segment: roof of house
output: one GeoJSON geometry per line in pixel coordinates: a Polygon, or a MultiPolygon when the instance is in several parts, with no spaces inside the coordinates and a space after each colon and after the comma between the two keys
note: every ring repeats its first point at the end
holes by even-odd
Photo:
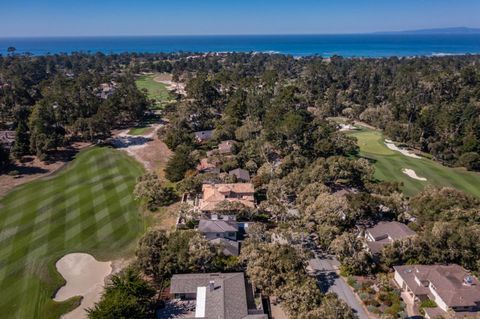
{"type": "Polygon", "coordinates": [[[391,240],[397,240],[416,235],[417,234],[406,225],[402,223],[395,221],[390,222],[379,222],[374,226],[365,230],[376,240],[381,240],[387,237],[391,238],[391,240]]]}
{"type": "Polygon", "coordinates": [[[14,143],[15,139],[16,133],[15,131],[3,130],[5,131],[0,131],[0,144],[10,144],[14,143]]]}
{"type": "Polygon", "coordinates": [[[203,211],[222,210],[218,204],[225,202],[230,202],[239,203],[247,207],[252,208],[254,207],[254,186],[250,183],[234,183],[232,184],[206,184],[202,185],[203,196],[199,203],[199,208],[203,211]]]}
{"type": "Polygon", "coordinates": [[[199,221],[198,230],[199,232],[206,233],[214,233],[233,232],[237,232],[238,230],[238,225],[236,221],[234,220],[207,220],[203,219],[199,221]]]}
{"type": "Polygon", "coordinates": [[[222,247],[222,253],[226,256],[238,256],[240,251],[240,243],[237,241],[230,240],[225,238],[217,238],[210,241],[210,242],[216,245],[218,245],[222,247]]]}
{"type": "Polygon", "coordinates": [[[434,286],[436,292],[448,307],[465,307],[474,306],[480,302],[480,285],[479,281],[462,267],[453,263],[452,265],[412,265],[394,266],[395,271],[400,275],[410,289],[417,295],[430,295],[430,288],[423,285],[419,285],[415,279],[416,278],[421,282],[429,283],[434,286]],[[467,279],[472,282],[467,285],[467,279]]]}
{"type": "Polygon", "coordinates": [[[232,151],[233,146],[235,145],[235,141],[231,140],[225,140],[227,141],[222,141],[218,146],[218,150],[220,154],[224,154],[231,153],[232,151]]]}
{"type": "Polygon", "coordinates": [[[250,175],[248,171],[243,169],[237,168],[238,169],[231,170],[229,173],[229,175],[234,175],[238,178],[237,179],[244,181],[250,181],[250,175]]]}
{"type": "Polygon", "coordinates": [[[209,140],[213,138],[213,130],[203,130],[205,131],[200,131],[194,132],[195,137],[200,141],[204,141],[209,140]]]}
{"type": "MultiPolygon", "coordinates": [[[[217,168],[215,163],[211,163],[208,158],[204,158],[200,159],[199,163],[196,168],[198,172],[207,171],[212,171],[216,169],[217,168]]],[[[219,172],[219,169],[218,170],[219,172]]]]}
{"type": "Polygon", "coordinates": [[[248,311],[244,273],[207,273],[205,274],[190,274],[172,275],[170,292],[175,294],[190,293],[196,293],[198,287],[206,287],[205,304],[205,318],[226,319],[242,319],[248,316],[248,311]],[[211,281],[213,284],[213,289],[209,289],[211,281]]]}

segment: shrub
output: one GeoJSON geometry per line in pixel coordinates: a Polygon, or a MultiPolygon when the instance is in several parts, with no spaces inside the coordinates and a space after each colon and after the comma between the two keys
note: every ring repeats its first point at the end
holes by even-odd
{"type": "Polygon", "coordinates": [[[370,305],[368,307],[367,305],[367,310],[372,313],[377,314],[381,313],[380,312],[380,310],[375,307],[376,306],[370,305]]]}
{"type": "Polygon", "coordinates": [[[356,283],[357,285],[357,282],[355,278],[351,276],[348,276],[347,281],[347,282],[352,288],[356,283]]]}
{"type": "Polygon", "coordinates": [[[365,292],[361,292],[360,291],[359,296],[362,301],[365,301],[369,299],[370,297],[371,296],[367,293],[365,292]]]}
{"type": "Polygon", "coordinates": [[[429,299],[425,299],[427,300],[423,300],[420,305],[421,308],[433,308],[437,307],[437,305],[434,300],[429,299]]]}
{"type": "Polygon", "coordinates": [[[13,170],[7,173],[9,174],[7,175],[12,176],[16,176],[20,175],[20,172],[17,170],[13,170]]]}

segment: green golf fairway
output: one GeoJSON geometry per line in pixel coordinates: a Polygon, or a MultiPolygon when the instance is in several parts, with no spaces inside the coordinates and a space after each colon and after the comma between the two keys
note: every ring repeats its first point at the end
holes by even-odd
{"type": "Polygon", "coordinates": [[[160,109],[164,107],[166,103],[170,102],[172,99],[171,95],[165,84],[157,82],[154,79],[155,75],[145,75],[140,77],[136,81],[137,87],[140,89],[146,89],[148,93],[148,98],[156,101],[156,107],[160,109]]]}
{"type": "Polygon", "coordinates": [[[132,196],[132,191],[137,177],[143,172],[143,168],[134,160],[122,152],[107,148],[94,147],[81,152],[72,163],[60,172],[48,178],[31,182],[16,188],[0,200],[0,318],[58,318],[61,314],[71,310],[73,305],[79,302],[79,297],[60,303],[51,300],[57,289],[63,285],[63,278],[55,271],[55,262],[65,254],[73,252],[86,252],[101,260],[108,260],[131,254],[137,239],[145,229],[146,225],[132,196]]]}
{"type": "Polygon", "coordinates": [[[403,192],[408,196],[414,195],[428,185],[451,187],[470,193],[480,198],[480,174],[475,172],[469,172],[461,168],[452,168],[444,166],[432,160],[426,158],[418,159],[406,156],[398,152],[389,149],[384,143],[384,137],[381,132],[363,128],[360,130],[348,134],[357,138],[362,156],[374,161],[375,171],[375,177],[381,180],[403,182],[403,192]],[[402,172],[403,169],[412,169],[420,177],[424,177],[428,181],[422,181],[414,179],[402,172]]]}

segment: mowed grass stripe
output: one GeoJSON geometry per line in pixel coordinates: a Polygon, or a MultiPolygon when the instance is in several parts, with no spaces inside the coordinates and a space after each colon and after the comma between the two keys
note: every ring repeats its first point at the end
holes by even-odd
{"type": "Polygon", "coordinates": [[[0,227],[0,310],[3,318],[57,318],[72,307],[74,300],[63,303],[56,303],[51,300],[55,290],[62,284],[62,279],[54,268],[55,261],[66,253],[80,251],[91,253],[97,258],[104,260],[122,256],[130,252],[137,239],[144,230],[144,222],[131,195],[136,179],[142,172],[141,166],[126,154],[109,148],[93,148],[80,153],[70,166],[48,179],[29,183],[17,188],[1,199],[0,227]]]}
{"type": "Polygon", "coordinates": [[[469,172],[461,168],[452,168],[444,166],[437,162],[426,158],[418,159],[406,156],[398,152],[394,152],[386,147],[382,133],[364,128],[360,131],[349,133],[356,138],[360,147],[361,155],[374,161],[375,171],[375,177],[381,180],[394,181],[403,183],[403,191],[408,196],[413,196],[428,185],[456,188],[474,195],[480,198],[480,174],[476,172],[469,172]],[[401,171],[405,168],[414,170],[418,176],[426,178],[428,181],[421,181],[411,178],[401,171]]]}

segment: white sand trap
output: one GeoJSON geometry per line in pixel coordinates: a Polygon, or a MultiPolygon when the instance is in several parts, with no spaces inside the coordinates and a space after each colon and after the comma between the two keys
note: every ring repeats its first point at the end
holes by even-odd
{"type": "Polygon", "coordinates": [[[394,151],[400,152],[402,154],[406,156],[418,159],[419,159],[423,158],[405,149],[400,148],[395,145],[392,140],[385,139],[385,145],[390,149],[394,151]]]}
{"type": "Polygon", "coordinates": [[[357,130],[358,128],[352,125],[348,124],[339,124],[340,128],[339,131],[348,131],[357,130]]]}
{"type": "Polygon", "coordinates": [[[99,262],[91,255],[83,253],[73,253],[66,255],[56,262],[56,268],[66,280],[66,285],[60,288],[54,298],[55,301],[64,301],[75,296],[83,296],[81,305],[72,311],[62,316],[62,318],[69,319],[81,319],[86,318],[86,314],[85,309],[93,306],[100,298],[103,290],[105,278],[112,272],[111,262],[99,262]]]}
{"type": "Polygon", "coordinates": [[[402,172],[412,178],[418,180],[423,181],[427,181],[427,179],[423,177],[418,176],[414,170],[410,169],[403,169],[402,172]]]}

